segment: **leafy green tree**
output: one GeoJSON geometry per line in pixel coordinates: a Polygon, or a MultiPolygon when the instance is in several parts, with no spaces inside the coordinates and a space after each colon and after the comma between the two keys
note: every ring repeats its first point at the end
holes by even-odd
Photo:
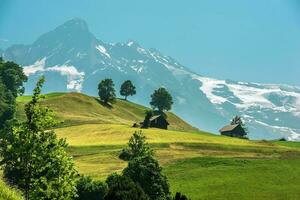
{"type": "Polygon", "coordinates": [[[23,94],[24,91],[23,82],[27,81],[27,77],[26,76],[23,72],[23,68],[17,64],[13,62],[8,62],[0,61],[0,75],[1,81],[12,94],[15,98],[16,97],[20,94],[23,94]]]}
{"type": "Polygon", "coordinates": [[[105,198],[105,200],[149,200],[148,196],[146,195],[140,186],[136,184],[128,177],[115,174],[112,175],[107,178],[107,183],[109,187],[109,190],[105,198]]]}
{"type": "Polygon", "coordinates": [[[129,161],[128,165],[123,171],[124,175],[130,177],[135,183],[140,185],[144,191],[150,198],[152,200],[170,200],[171,198],[168,181],[166,176],[162,174],[162,169],[159,165],[158,161],[152,156],[150,155],[145,155],[147,156],[137,157],[129,161]]]}
{"type": "Polygon", "coordinates": [[[146,113],[145,118],[142,125],[142,128],[149,128],[150,126],[150,120],[153,115],[153,111],[151,110],[150,110],[146,111],[146,113]]]}
{"type": "Polygon", "coordinates": [[[82,176],[78,179],[76,189],[77,187],[77,198],[76,196],[75,200],[104,200],[104,198],[108,190],[107,184],[104,183],[100,181],[93,181],[91,177],[87,176],[82,176]]]}
{"type": "Polygon", "coordinates": [[[168,91],[164,88],[159,88],[159,89],[154,91],[154,92],[151,96],[151,100],[150,104],[154,109],[156,108],[161,112],[163,112],[165,110],[171,110],[171,107],[173,103],[173,101],[172,97],[168,91]]]}
{"type": "Polygon", "coordinates": [[[0,60],[0,133],[3,132],[0,134],[1,138],[5,132],[4,130],[5,126],[7,129],[9,125],[12,120],[13,120],[16,108],[16,99],[18,95],[23,94],[24,91],[23,82],[27,81],[27,78],[23,72],[23,70],[20,66],[13,62],[6,62],[1,59],[0,60]]]}
{"type": "Polygon", "coordinates": [[[243,129],[245,133],[245,135],[247,135],[249,131],[248,130],[248,129],[245,124],[241,117],[239,116],[235,116],[231,121],[231,125],[238,125],[236,124],[240,125],[243,129]]]}
{"type": "Polygon", "coordinates": [[[108,103],[114,103],[116,98],[115,90],[114,88],[114,84],[112,79],[105,79],[101,81],[98,86],[98,94],[100,98],[103,102],[107,104],[108,103]]]}
{"type": "Polygon", "coordinates": [[[129,141],[127,150],[130,154],[128,166],[123,170],[123,174],[129,177],[137,184],[141,186],[144,191],[149,197],[152,200],[170,200],[171,198],[168,182],[166,177],[162,173],[162,169],[159,164],[157,160],[154,158],[152,149],[148,145],[145,140],[145,136],[140,132],[133,134],[129,141]]]}
{"type": "Polygon", "coordinates": [[[143,135],[141,131],[136,131],[131,137],[129,140],[128,145],[128,147],[122,150],[121,154],[119,156],[120,159],[127,161],[134,159],[134,158],[148,155],[153,156],[153,152],[146,141],[146,137],[143,135]]]}
{"type": "Polygon", "coordinates": [[[120,90],[120,94],[123,96],[125,96],[125,99],[126,101],[128,96],[132,96],[136,94],[136,89],[135,87],[130,80],[126,80],[121,86],[120,90]]]}
{"type": "Polygon", "coordinates": [[[56,135],[53,130],[51,130],[56,123],[53,112],[49,109],[41,106],[39,102],[43,96],[40,95],[42,86],[44,82],[44,78],[41,78],[38,82],[34,91],[31,101],[25,105],[26,121],[14,127],[12,132],[7,133],[7,137],[4,139],[7,145],[2,147],[2,163],[4,178],[10,183],[16,186],[24,192],[26,200],[45,200],[47,199],[68,200],[72,199],[76,193],[76,185],[75,178],[77,175],[72,158],[68,156],[65,150],[67,146],[65,139],[57,139],[56,135]]]}

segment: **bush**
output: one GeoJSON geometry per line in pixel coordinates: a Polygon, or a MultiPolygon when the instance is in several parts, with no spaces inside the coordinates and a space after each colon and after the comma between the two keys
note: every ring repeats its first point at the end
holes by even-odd
{"type": "Polygon", "coordinates": [[[135,184],[129,177],[116,174],[112,174],[107,178],[106,182],[109,186],[109,190],[106,196],[105,195],[105,200],[149,200],[148,196],[146,195],[140,186],[135,184]]]}
{"type": "Polygon", "coordinates": [[[176,192],[176,194],[173,199],[174,200],[191,200],[187,198],[188,197],[184,195],[179,192],[176,192]]]}
{"type": "Polygon", "coordinates": [[[286,138],[282,137],[284,138],[281,138],[277,141],[287,141],[286,138]]]}
{"type": "Polygon", "coordinates": [[[128,149],[122,149],[121,154],[120,152],[119,159],[120,159],[124,161],[128,161],[132,158],[132,154],[130,150],[128,149]]]}
{"type": "Polygon", "coordinates": [[[77,187],[76,185],[77,191],[77,198],[74,199],[79,200],[104,200],[104,198],[108,190],[108,188],[106,184],[102,182],[98,181],[93,181],[91,177],[85,176],[81,176],[77,182],[77,187]]]}

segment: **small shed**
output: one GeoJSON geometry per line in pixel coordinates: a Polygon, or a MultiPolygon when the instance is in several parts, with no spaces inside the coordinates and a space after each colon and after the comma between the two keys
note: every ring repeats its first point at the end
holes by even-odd
{"type": "Polygon", "coordinates": [[[168,122],[164,116],[160,114],[161,115],[156,115],[151,117],[150,120],[150,127],[158,128],[163,129],[168,129],[169,122],[168,122]]]}
{"type": "Polygon", "coordinates": [[[233,137],[243,137],[247,134],[243,128],[240,124],[237,124],[233,125],[228,125],[219,130],[222,136],[223,135],[233,137]]]}

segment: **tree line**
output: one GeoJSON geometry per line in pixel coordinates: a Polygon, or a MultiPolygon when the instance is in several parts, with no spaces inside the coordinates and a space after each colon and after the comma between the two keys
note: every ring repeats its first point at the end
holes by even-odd
{"type": "MultiPolygon", "coordinates": [[[[151,100],[150,104],[153,109],[157,109],[161,112],[171,110],[171,107],[173,103],[172,95],[171,97],[170,93],[164,88],[162,87],[158,89],[154,91],[154,92],[151,96],[151,100]]],[[[100,100],[107,104],[109,103],[111,104],[115,103],[116,100],[115,85],[112,79],[108,78],[103,80],[98,84],[98,93],[100,100]]],[[[136,94],[136,88],[131,81],[132,80],[125,80],[127,81],[123,82],[120,88],[120,95],[124,96],[124,99],[127,100],[128,96],[132,96],[136,94]]]]}
{"type": "MultiPolygon", "coordinates": [[[[22,191],[26,200],[69,200],[73,199],[82,200],[136,200],[169,200],[173,199],[178,200],[188,200],[186,196],[178,193],[172,198],[167,178],[162,172],[162,169],[155,157],[153,151],[146,141],[145,136],[140,132],[135,132],[130,139],[127,147],[121,151],[119,157],[129,163],[121,174],[112,174],[107,178],[105,182],[96,181],[89,177],[81,175],[76,171],[72,157],[67,154],[66,149],[68,145],[65,139],[58,139],[53,129],[57,124],[54,113],[50,108],[41,105],[41,101],[44,97],[41,92],[45,80],[42,76],[37,83],[30,101],[26,104],[24,109],[26,117],[26,120],[22,122],[18,121],[15,116],[16,110],[16,100],[17,96],[23,94],[24,90],[23,83],[28,80],[20,66],[12,62],[5,62],[0,58],[0,160],[0,164],[3,170],[3,176],[6,182],[22,191]]],[[[99,87],[99,93],[112,95],[111,88],[102,86],[108,85],[113,86],[113,82],[105,79],[99,87]]],[[[127,82],[124,87],[122,94],[126,97],[133,94],[132,85],[127,82]]],[[[104,98],[109,102],[111,98],[104,98]]],[[[159,110],[163,108],[157,106],[159,110]]]]}
{"type": "MultiPolygon", "coordinates": [[[[103,80],[98,84],[98,94],[101,101],[102,101],[106,104],[110,103],[111,104],[115,103],[116,100],[115,85],[112,79],[108,78],[103,80]]],[[[125,97],[123,98],[126,100],[127,100],[128,96],[132,96],[136,94],[136,89],[132,82],[130,80],[126,80],[126,81],[122,83],[120,90],[120,95],[125,97]]]]}

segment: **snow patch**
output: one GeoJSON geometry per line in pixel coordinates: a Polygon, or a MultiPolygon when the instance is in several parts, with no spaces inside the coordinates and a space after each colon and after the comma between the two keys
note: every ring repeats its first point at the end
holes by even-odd
{"type": "Polygon", "coordinates": [[[135,42],[131,41],[127,43],[127,47],[128,45],[129,47],[133,45],[134,43],[135,42]]]}
{"type": "Polygon", "coordinates": [[[300,141],[300,130],[296,130],[291,128],[279,126],[276,126],[270,125],[266,123],[256,120],[253,120],[257,123],[261,125],[272,129],[276,129],[280,131],[280,133],[287,135],[287,138],[286,139],[290,141],[300,141]]]}
{"type": "Polygon", "coordinates": [[[227,100],[226,98],[219,96],[215,95],[213,92],[215,88],[222,88],[225,83],[225,81],[213,79],[211,78],[202,77],[198,76],[193,76],[193,79],[195,79],[199,80],[202,84],[202,85],[200,88],[200,89],[206,96],[211,102],[211,103],[218,104],[222,104],[226,102],[227,100]]]}
{"type": "Polygon", "coordinates": [[[241,104],[237,104],[235,105],[239,107],[242,108],[248,107],[255,106],[270,108],[272,108],[276,106],[270,102],[266,97],[265,94],[269,92],[270,92],[270,90],[251,87],[245,85],[231,84],[227,84],[227,86],[232,93],[233,91],[234,96],[238,97],[243,103],[241,104]]]}
{"type": "Polygon", "coordinates": [[[112,58],[111,57],[107,52],[106,48],[101,45],[97,45],[99,46],[96,46],[96,49],[102,54],[108,57],[108,58],[112,58]]]}
{"type": "Polygon", "coordinates": [[[73,66],[69,65],[62,65],[60,66],[58,65],[50,67],[45,68],[46,58],[42,59],[37,61],[32,65],[23,67],[23,72],[24,70],[25,75],[29,76],[34,74],[38,72],[59,72],[62,76],[66,76],[67,78],[67,89],[70,90],[74,90],[80,92],[82,89],[82,84],[84,80],[85,73],[84,72],[80,72],[73,66]]]}
{"type": "Polygon", "coordinates": [[[138,73],[141,73],[143,71],[143,67],[135,66],[130,66],[131,68],[132,69],[138,73]]]}

